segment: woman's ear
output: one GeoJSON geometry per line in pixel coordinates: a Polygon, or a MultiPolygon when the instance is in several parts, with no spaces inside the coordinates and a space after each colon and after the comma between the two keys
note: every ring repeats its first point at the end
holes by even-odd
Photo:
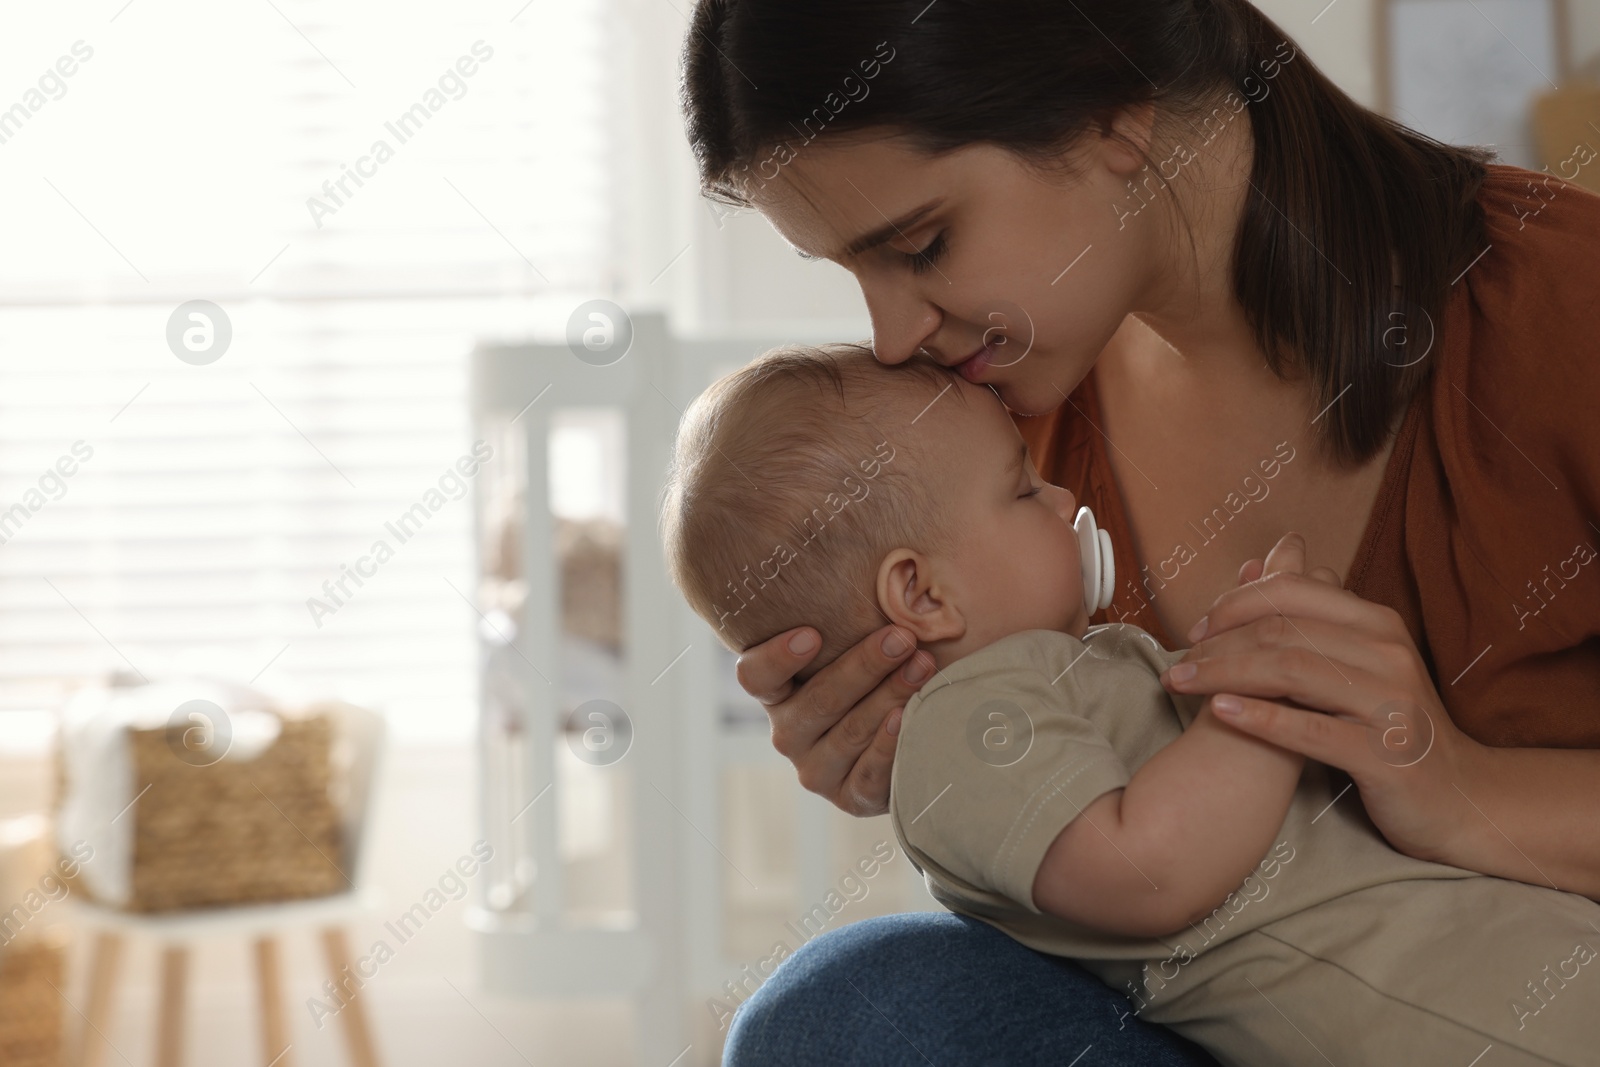
{"type": "Polygon", "coordinates": [[[891,551],[881,563],[877,579],[877,592],[880,608],[892,622],[910,631],[921,644],[958,639],[966,633],[965,620],[949,598],[948,591],[935,578],[931,561],[925,556],[912,550],[902,548],[891,551]]]}
{"type": "Polygon", "coordinates": [[[1130,143],[1142,152],[1149,152],[1155,115],[1154,105],[1144,104],[1119,108],[1113,115],[1108,128],[1102,128],[1102,140],[1098,146],[1103,153],[1108,166],[1119,175],[1136,173],[1146,165],[1145,159],[1130,147],[1130,143]]]}

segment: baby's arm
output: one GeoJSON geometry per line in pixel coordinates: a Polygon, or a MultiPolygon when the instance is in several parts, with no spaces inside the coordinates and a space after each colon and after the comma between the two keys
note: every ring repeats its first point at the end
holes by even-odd
{"type": "Polygon", "coordinates": [[[1215,909],[1266,855],[1285,818],[1305,757],[1255,739],[1217,720],[1208,700],[1183,735],[1152,756],[1124,787],[1098,796],[1054,838],[1032,884],[1035,907],[1076,923],[1130,936],[1153,937],[1171,933],[1215,909]]]}
{"type": "MultiPolygon", "coordinates": [[[[1177,931],[1220,905],[1267,853],[1286,816],[1303,767],[1304,757],[1251,737],[1217,720],[1208,699],[1183,735],[1150,758],[1124,787],[1097,797],[1056,836],[1034,877],[1033,900],[1038,909],[1083,925],[1132,936],[1159,936],[1177,931]]],[[[1287,534],[1267,557],[1262,574],[1304,570],[1303,540],[1287,534]]]]}

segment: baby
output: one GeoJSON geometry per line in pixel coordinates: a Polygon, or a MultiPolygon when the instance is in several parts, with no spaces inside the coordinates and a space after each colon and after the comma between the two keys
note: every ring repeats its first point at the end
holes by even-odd
{"type": "Polygon", "coordinates": [[[1343,774],[1237,732],[1213,716],[1207,700],[1165,692],[1158,675],[1181,657],[1130,624],[1090,625],[1112,589],[1109,543],[1066,490],[1042,482],[999,398],[929,361],[883,367],[861,345],[778,349],[713,384],[685,414],[663,502],[662,530],[671,576],[728,647],[740,651],[797,625],[816,626],[825,641],[807,676],[888,620],[910,632],[937,663],[936,675],[905,706],[893,769],[890,815],[898,839],[938,900],[1040,951],[1073,958],[1129,998],[1127,1012],[1174,1028],[1229,1065],[1470,1064],[1492,1047],[1488,1065],[1600,1063],[1600,906],[1582,897],[1407,857],[1384,842],[1343,774]]]}

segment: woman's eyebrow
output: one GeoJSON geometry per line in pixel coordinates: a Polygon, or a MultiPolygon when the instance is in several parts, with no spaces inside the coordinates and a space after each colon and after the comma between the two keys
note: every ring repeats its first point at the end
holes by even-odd
{"type": "Polygon", "coordinates": [[[915,225],[943,203],[943,197],[938,197],[908,212],[896,219],[887,220],[885,225],[857,238],[848,244],[839,255],[833,258],[841,259],[857,255],[887,242],[897,236],[904,236],[903,231],[915,225]]]}

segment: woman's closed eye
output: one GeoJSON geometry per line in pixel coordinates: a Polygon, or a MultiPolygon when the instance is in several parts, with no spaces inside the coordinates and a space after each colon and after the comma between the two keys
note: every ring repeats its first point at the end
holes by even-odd
{"type": "Polygon", "coordinates": [[[923,274],[932,269],[947,251],[947,242],[945,233],[941,231],[931,242],[922,249],[913,253],[899,253],[907,262],[914,274],[923,274]]]}

